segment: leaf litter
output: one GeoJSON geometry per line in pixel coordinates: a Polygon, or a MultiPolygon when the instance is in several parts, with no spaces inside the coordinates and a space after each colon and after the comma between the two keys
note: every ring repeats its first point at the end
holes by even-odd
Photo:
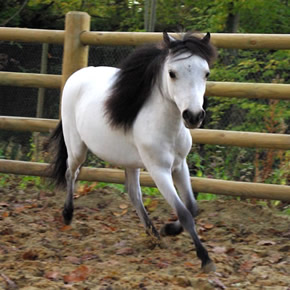
{"type": "MultiPolygon", "coordinates": [[[[166,247],[149,247],[148,239],[132,206],[127,195],[110,188],[94,189],[90,186],[83,186],[78,191],[75,201],[75,216],[72,224],[66,227],[62,222],[61,211],[65,196],[64,192],[38,192],[32,188],[20,192],[14,187],[0,190],[0,288],[9,289],[175,289],[289,289],[290,282],[289,233],[290,217],[278,215],[274,210],[244,202],[224,199],[199,202],[201,213],[196,220],[198,233],[209,252],[217,267],[217,273],[204,274],[200,269],[200,262],[197,257],[189,235],[185,233],[175,237],[162,238],[166,247]]],[[[144,202],[155,226],[159,229],[167,222],[176,220],[176,216],[161,197],[150,197],[144,202]]]]}

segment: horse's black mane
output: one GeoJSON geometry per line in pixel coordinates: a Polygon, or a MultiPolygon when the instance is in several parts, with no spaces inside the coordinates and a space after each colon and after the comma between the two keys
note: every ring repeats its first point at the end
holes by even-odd
{"type": "Polygon", "coordinates": [[[171,41],[167,38],[161,43],[153,45],[146,45],[137,49],[122,62],[115,82],[111,90],[111,94],[105,104],[105,113],[109,120],[110,125],[114,128],[122,128],[126,131],[131,128],[138,113],[150,95],[152,89],[155,84],[160,73],[160,70],[168,54],[177,55],[188,52],[193,55],[197,55],[204,58],[210,65],[216,54],[215,48],[209,42],[209,33],[203,40],[188,33],[184,35],[183,39],[171,41]]]}

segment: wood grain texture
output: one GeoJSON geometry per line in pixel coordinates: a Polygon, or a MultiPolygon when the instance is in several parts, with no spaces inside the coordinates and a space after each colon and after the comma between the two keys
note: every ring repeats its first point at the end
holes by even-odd
{"type": "Polygon", "coordinates": [[[62,70],[62,89],[69,76],[78,70],[82,68],[87,66],[88,62],[88,55],[89,47],[80,41],[80,35],[85,31],[90,30],[90,17],[87,13],[83,12],[70,12],[66,14],[65,26],[64,47],[62,70]]]}
{"type": "MultiPolygon", "coordinates": [[[[234,146],[256,148],[290,150],[290,135],[286,134],[281,134],[259,133],[253,132],[231,131],[222,130],[204,129],[195,129],[190,131],[193,139],[193,143],[200,144],[208,144],[219,145],[234,146]]],[[[18,117],[0,116],[0,129],[7,130],[41,132],[48,132],[49,130],[53,130],[58,122],[59,120],[34,118],[18,117]]]]}
{"type": "MultiPolygon", "coordinates": [[[[290,201],[290,187],[282,185],[275,185],[256,183],[242,182],[218,180],[213,179],[192,177],[191,180],[193,190],[197,192],[212,193],[221,195],[236,196],[247,198],[254,198],[275,200],[290,201]]],[[[14,174],[40,176],[47,177],[47,170],[48,164],[31,162],[4,160],[0,160],[0,172],[14,174]]],[[[125,180],[125,174],[123,170],[113,169],[93,168],[83,167],[80,172],[78,179],[80,180],[93,181],[98,181],[112,183],[118,183],[123,184],[125,180]]],[[[147,172],[141,172],[140,179],[141,186],[155,187],[155,184],[150,176],[147,172]]]]}
{"type": "Polygon", "coordinates": [[[17,28],[0,27],[0,40],[5,41],[28,42],[35,43],[44,43],[63,44],[64,42],[64,31],[62,30],[53,30],[39,29],[17,28]]]}
{"type": "MultiPolygon", "coordinates": [[[[219,48],[251,49],[290,49],[290,34],[248,34],[218,33],[211,33],[211,40],[214,45],[219,48]]],[[[162,33],[144,32],[110,32],[97,31],[93,32],[84,32],[81,36],[81,40],[83,44],[96,45],[121,45],[136,46],[144,44],[157,42],[162,40],[162,33]]],[[[179,38],[181,34],[171,33],[169,34],[173,36],[179,38]]]]}
{"type": "Polygon", "coordinates": [[[25,73],[7,72],[0,72],[0,85],[5,86],[27,87],[42,88],[58,88],[58,90],[61,86],[61,76],[59,75],[45,74],[25,73]]]}

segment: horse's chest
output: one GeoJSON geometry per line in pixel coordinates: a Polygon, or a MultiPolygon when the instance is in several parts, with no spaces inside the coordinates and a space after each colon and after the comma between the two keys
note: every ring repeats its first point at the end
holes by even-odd
{"type": "Polygon", "coordinates": [[[175,158],[175,162],[173,163],[178,163],[178,164],[183,160],[184,160],[190,151],[192,144],[192,140],[190,134],[188,130],[185,131],[181,133],[177,138],[172,148],[174,152],[175,158]]]}

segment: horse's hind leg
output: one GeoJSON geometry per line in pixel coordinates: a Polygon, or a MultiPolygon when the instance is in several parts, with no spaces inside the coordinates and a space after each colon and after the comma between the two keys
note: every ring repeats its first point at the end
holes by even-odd
{"type": "Polygon", "coordinates": [[[148,215],[142,201],[142,194],[139,181],[139,169],[135,169],[127,168],[125,169],[126,181],[126,189],[140,219],[144,225],[147,234],[157,239],[157,243],[159,243],[160,237],[158,232],[155,228],[148,215]]]}
{"type": "Polygon", "coordinates": [[[83,144],[80,140],[79,142],[75,142],[72,146],[75,148],[70,148],[70,146],[67,146],[68,151],[67,168],[66,172],[67,190],[66,198],[63,211],[62,213],[65,224],[69,225],[71,223],[73,216],[73,212],[74,208],[73,203],[73,197],[75,186],[75,182],[79,173],[80,168],[83,162],[85,161],[87,152],[87,148],[84,143],[83,144]]]}
{"type": "MultiPolygon", "coordinates": [[[[174,183],[186,207],[192,215],[194,217],[196,217],[198,213],[198,208],[197,203],[194,197],[190,180],[190,176],[189,172],[188,167],[185,160],[184,160],[180,167],[173,171],[173,175],[172,173],[174,183]]],[[[167,224],[163,227],[161,231],[161,235],[165,236],[168,235],[176,235],[180,234],[183,230],[183,228],[179,220],[175,222],[167,224]]]]}

